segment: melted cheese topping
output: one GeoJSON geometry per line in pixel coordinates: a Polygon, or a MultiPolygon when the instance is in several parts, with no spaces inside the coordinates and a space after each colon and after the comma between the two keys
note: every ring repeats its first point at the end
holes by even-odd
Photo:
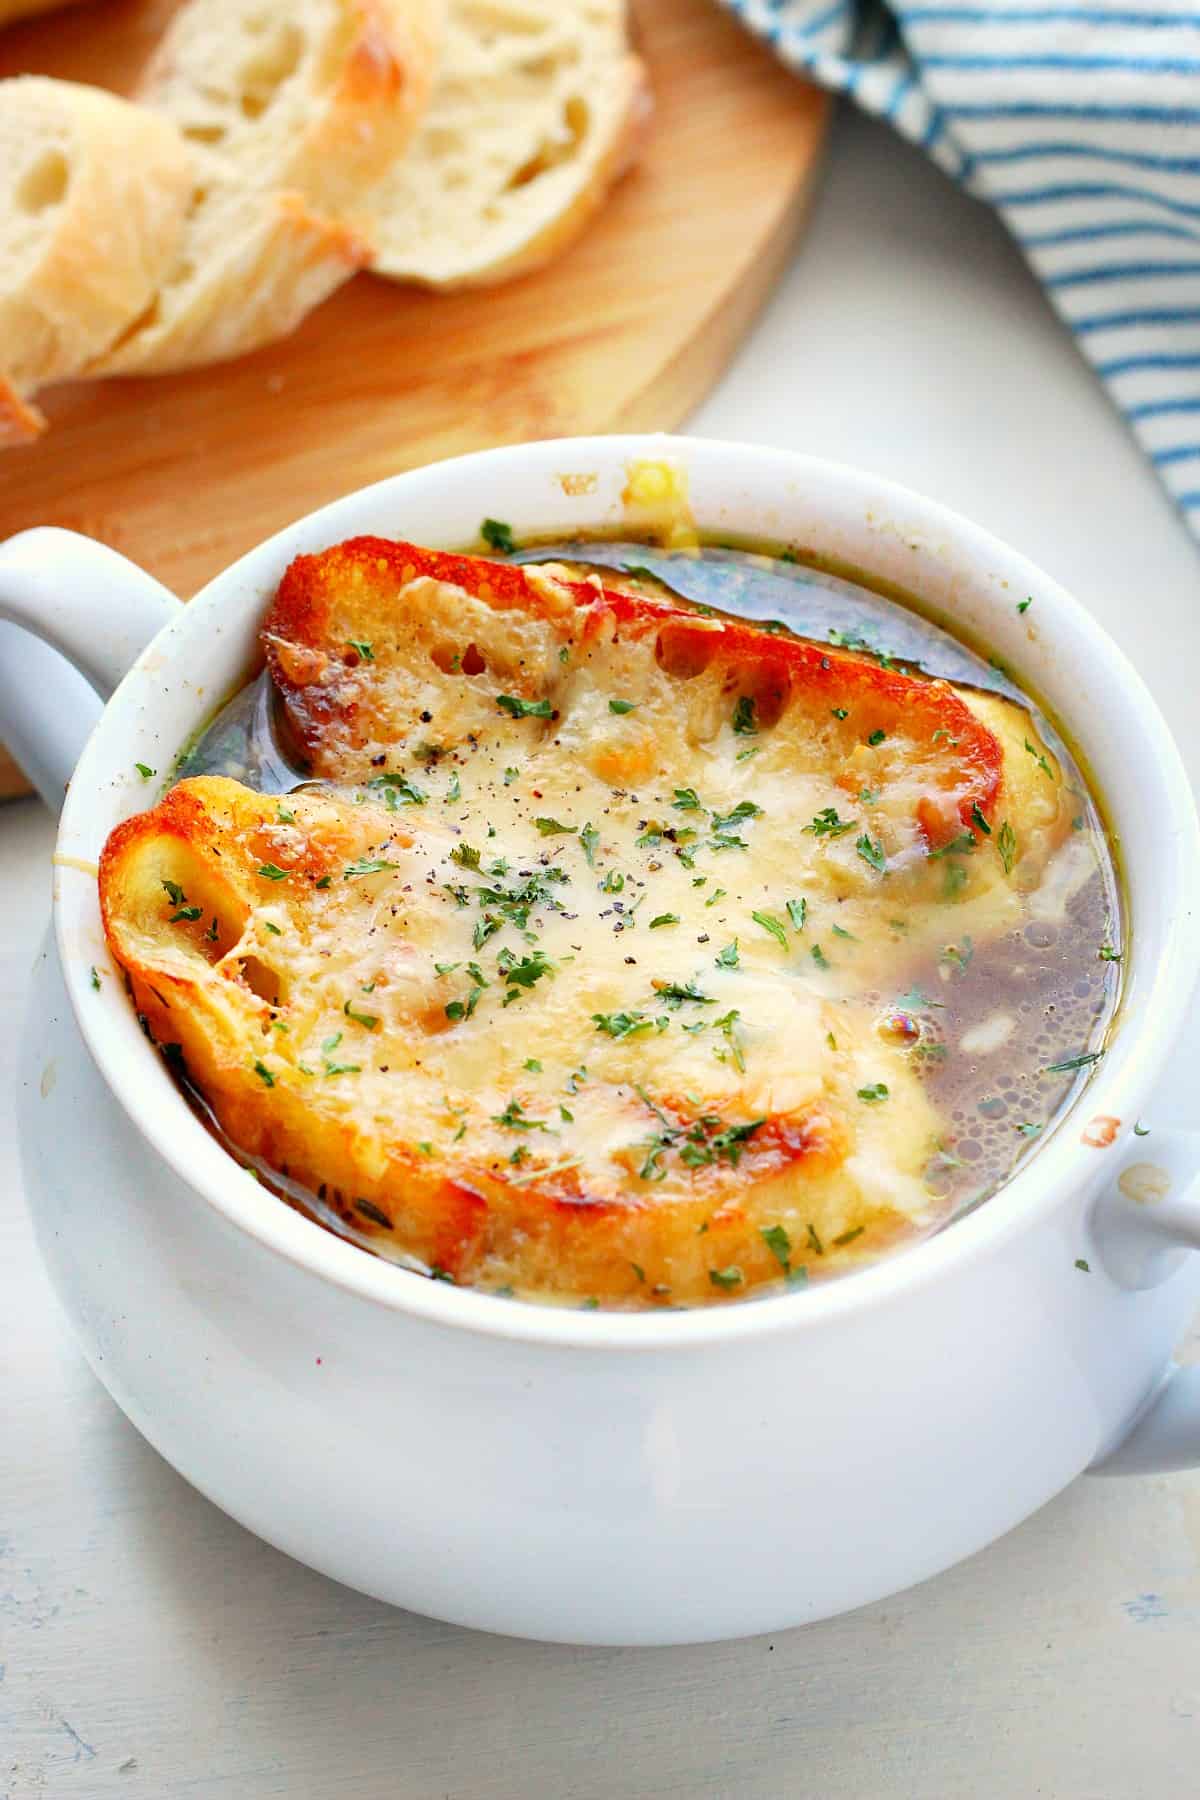
{"type": "Polygon", "coordinates": [[[627,1304],[716,1300],[877,1254],[938,1216],[925,1173],[943,1128],[920,1081],[920,1037],[897,1032],[890,1000],[933,945],[1008,930],[1064,828],[1056,772],[1025,714],[1009,703],[881,672],[852,658],[820,658],[805,686],[747,657],[767,635],[713,620],[588,608],[555,571],[525,572],[526,603],[502,606],[495,591],[360,557],[338,564],[320,605],[298,615],[285,590],[267,625],[270,655],[317,776],[327,784],[275,801],[218,778],[181,783],[154,812],[113,834],[101,876],[106,925],[156,1037],[181,1044],[189,1071],[234,1142],[309,1186],[357,1227],[459,1280],[627,1304]],[[1004,773],[962,824],[975,772],[952,754],[971,730],[1004,773]]]}

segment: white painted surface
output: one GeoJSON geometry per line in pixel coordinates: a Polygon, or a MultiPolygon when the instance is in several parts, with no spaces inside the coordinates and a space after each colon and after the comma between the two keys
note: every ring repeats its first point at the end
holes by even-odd
{"type": "MultiPolygon", "coordinates": [[[[975,1561],[899,1599],[823,1626],[740,1644],[676,1651],[564,1650],[478,1636],[390,1611],[310,1574],[253,1540],[193,1493],[142,1444],[80,1363],[31,1253],[9,1123],[26,970],[45,912],[51,825],[30,803],[0,817],[0,1127],[0,1797],[156,1800],[377,1800],[680,1796],[1057,1797],[1067,1800],[1191,1800],[1200,1764],[1200,1475],[1081,1483],[975,1561]]],[[[1200,775],[1200,711],[1195,704],[1197,551],[992,221],[882,132],[855,121],[841,130],[815,223],[772,309],[696,429],[842,455],[934,493],[1020,545],[1093,607],[1141,668],[1200,775]]],[[[1190,1122],[1196,1057],[1185,1056],[1161,1103],[1161,1122],[1190,1122]]]]}

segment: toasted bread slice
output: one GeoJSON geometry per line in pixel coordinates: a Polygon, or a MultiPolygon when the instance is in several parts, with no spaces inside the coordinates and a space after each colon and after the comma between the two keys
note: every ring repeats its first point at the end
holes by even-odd
{"type": "Polygon", "coordinates": [[[477,868],[442,794],[392,813],[380,802],[301,791],[281,803],[218,777],[180,783],[158,807],[115,831],[101,860],[104,925],[153,1038],[174,1045],[228,1140],[372,1242],[455,1280],[575,1299],[705,1301],[782,1280],[779,1244],[818,1239],[828,1272],[877,1250],[926,1217],[931,1202],[919,1179],[937,1128],[910,1061],[877,1040],[868,1013],[853,1019],[814,988],[781,995],[773,967],[718,971],[693,944],[652,960],[663,976],[627,967],[630,937],[615,937],[577,841],[496,875],[487,852],[477,868]],[[678,1000],[666,977],[698,979],[717,1013],[699,1035],[687,1029],[710,1011],[707,999],[678,1000]],[[866,1108],[856,1090],[884,1077],[892,1105],[866,1108]],[[635,994],[660,1021],[644,1027],[623,1009],[635,994]],[[500,921],[484,948],[476,948],[480,918],[500,921]]]}
{"type": "Polygon", "coordinates": [[[64,8],[69,5],[79,4],[81,0],[0,0],[0,27],[17,20],[64,8]]]}
{"type": "Polygon", "coordinates": [[[633,158],[650,108],[644,65],[629,51],[625,0],[449,0],[445,45],[427,114],[406,156],[395,162],[368,200],[379,249],[376,272],[441,288],[494,282],[534,268],[550,259],[585,227],[617,177],[633,158]]]}
{"type": "Polygon", "coordinates": [[[343,218],[357,215],[365,189],[402,153],[426,105],[433,74],[443,0],[187,0],[173,20],[140,84],[138,99],[168,114],[188,140],[221,153],[245,183],[264,189],[298,190],[316,211],[343,218]]]}
{"type": "MultiPolygon", "coordinates": [[[[797,886],[819,879],[844,901],[903,900],[913,941],[945,932],[943,898],[981,904],[980,930],[996,929],[1019,913],[1018,890],[1033,885],[1070,826],[1056,769],[1023,707],[906,672],[872,657],[792,637],[554,569],[506,564],[365,537],[293,562],[263,626],[268,663],[314,775],[336,782],[372,780],[422,743],[438,756],[508,758],[550,801],[561,796],[571,815],[609,805],[606,787],[629,793],[628,807],[653,815],[657,828],[723,839],[740,819],[797,886]],[[670,798],[676,789],[704,800],[694,808],[670,798]]],[[[863,917],[882,964],[893,958],[886,939],[863,917]]]]}
{"type": "Polygon", "coordinates": [[[36,430],[39,415],[23,404],[39,386],[76,375],[109,345],[151,301],[180,244],[192,181],[192,154],[169,122],[98,89],[32,76],[0,81],[0,160],[6,175],[0,198],[0,375],[6,395],[0,434],[11,440],[36,430]]]}
{"type": "Polygon", "coordinates": [[[276,801],[217,777],[187,782],[111,836],[100,870],[106,932],[155,1038],[176,1045],[231,1144],[295,1184],[372,1244],[463,1282],[625,1305],[725,1299],[798,1273],[832,1274],[930,1226],[938,1209],[923,1173],[943,1125],[904,1046],[877,1026],[879,999],[953,933],[998,936],[1021,918],[1018,886],[1033,882],[1066,827],[1060,784],[1021,709],[855,656],[551,568],[521,567],[361,538],[291,564],[267,617],[263,641],[300,753],[323,783],[276,801]]]}
{"type": "Polygon", "coordinates": [[[238,356],[287,336],[312,309],[354,274],[370,256],[370,246],[350,228],[313,212],[299,193],[248,189],[223,159],[197,152],[193,197],[178,253],[148,308],[86,372],[95,375],[153,374],[194,367],[238,356]]]}

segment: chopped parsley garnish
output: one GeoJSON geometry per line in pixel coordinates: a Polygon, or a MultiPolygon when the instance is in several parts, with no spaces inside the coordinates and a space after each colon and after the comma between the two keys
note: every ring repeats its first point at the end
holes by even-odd
{"type": "Polygon", "coordinates": [[[450,852],[450,859],[462,867],[477,870],[481,867],[481,852],[476,848],[464,842],[456,845],[450,852]]]}
{"type": "Polygon", "coordinates": [[[1032,595],[1017,603],[1016,609],[1018,613],[1023,615],[1028,610],[1032,603],[1032,595]]]}
{"type": "Polygon", "coordinates": [[[848,941],[856,943],[861,941],[852,933],[834,922],[831,927],[833,934],[839,938],[848,941]]]}
{"type": "Polygon", "coordinates": [[[724,833],[761,814],[763,810],[759,805],[747,800],[740,801],[728,814],[712,814],[712,829],[718,833],[724,833]]]}
{"type": "Polygon", "coordinates": [[[619,1040],[654,1028],[654,1020],[645,1013],[622,1011],[608,1014],[598,1013],[591,1015],[597,1030],[619,1040]]]}
{"type": "Polygon", "coordinates": [[[958,747],[959,740],[953,737],[947,728],[937,728],[932,735],[931,742],[935,744],[945,738],[948,742],[949,746],[953,748],[958,747]]]}
{"type": "Polygon", "coordinates": [[[516,719],[531,717],[551,718],[553,715],[549,700],[545,698],[535,701],[529,701],[517,696],[506,694],[498,694],[496,698],[497,705],[516,719]]]}
{"type": "Polygon", "coordinates": [[[1053,771],[1045,755],[1037,750],[1026,738],[1023,745],[1027,753],[1031,755],[1039,767],[1049,779],[1054,780],[1053,771]]]}
{"type": "Polygon", "coordinates": [[[732,717],[732,730],[736,735],[757,735],[756,704],[753,698],[745,695],[738,697],[732,717]]]}
{"type": "Polygon", "coordinates": [[[752,919],[779,942],[782,947],[787,950],[788,942],[785,928],[781,921],[770,914],[756,910],[751,913],[752,919]]]}
{"type": "Polygon", "coordinates": [[[714,1000],[697,989],[694,982],[683,984],[672,982],[654,982],[655,989],[661,999],[676,1008],[685,1002],[707,1005],[715,1004],[714,1000]]]}
{"type": "Polygon", "coordinates": [[[524,1069],[529,1072],[538,1073],[542,1073],[542,1063],[536,1058],[531,1057],[526,1059],[523,1065],[524,1069]]]}
{"type": "Polygon", "coordinates": [[[637,703],[617,698],[609,698],[609,709],[611,713],[620,716],[626,715],[637,709],[637,703]]]}
{"type": "Polygon", "coordinates": [[[649,921],[649,928],[654,929],[680,923],[680,915],[673,913],[665,913],[656,916],[649,921]]]}
{"type": "Polygon", "coordinates": [[[807,912],[807,902],[805,898],[801,897],[787,900],[786,909],[793,928],[798,931],[804,928],[807,912]]]}
{"type": "Polygon", "coordinates": [[[857,1097],[867,1103],[875,1103],[888,1098],[889,1092],[888,1086],[880,1081],[857,1090],[857,1097]]]}
{"type": "Polygon", "coordinates": [[[865,1227],[860,1225],[840,1234],[833,1238],[832,1242],[835,1247],[842,1247],[850,1243],[863,1234],[865,1227]]]}
{"type": "Polygon", "coordinates": [[[1093,1064],[1100,1060],[1103,1052],[1099,1051],[1081,1053],[1074,1057],[1062,1060],[1045,1066],[1041,1072],[1046,1073],[1059,1073],[1072,1072],[1093,1064]]]}
{"type": "Polygon", "coordinates": [[[494,1122],[508,1129],[530,1132],[536,1130],[544,1131],[549,1129],[544,1121],[530,1118],[526,1115],[522,1104],[514,1098],[511,1098],[502,1114],[492,1116],[494,1122]]]}
{"type": "Polygon", "coordinates": [[[451,804],[461,799],[461,782],[458,774],[455,770],[451,775],[443,804],[451,804]]]}
{"type": "Polygon", "coordinates": [[[1042,1123],[1022,1122],[1016,1126],[1017,1131],[1024,1137],[1031,1138],[1040,1134],[1043,1128],[1042,1123]]]}
{"type": "Polygon", "coordinates": [[[986,836],[991,836],[991,828],[977,802],[972,802],[972,819],[975,826],[986,836]]]}
{"type": "Polygon", "coordinates": [[[137,771],[144,781],[153,777],[157,772],[155,769],[144,763],[139,761],[134,764],[137,771]]]}
{"type": "Polygon", "coordinates": [[[873,747],[883,743],[886,739],[886,733],[881,729],[876,729],[870,733],[866,740],[867,744],[873,747]]]}
{"type": "Polygon", "coordinates": [[[445,1016],[452,1022],[459,1022],[472,1016],[483,991],[483,984],[477,982],[471,989],[465,1002],[458,1000],[449,1002],[444,1008],[445,1016]]]}
{"type": "Polygon", "coordinates": [[[426,794],[407,777],[397,773],[384,773],[370,779],[366,785],[371,789],[383,789],[385,800],[389,810],[395,810],[400,804],[425,804],[426,794]]]}
{"type": "Polygon", "coordinates": [[[1122,960],[1121,954],[1111,944],[1104,944],[1099,947],[1098,956],[1100,960],[1108,962],[1118,962],[1122,960]]]}
{"type": "Polygon", "coordinates": [[[818,837],[837,837],[853,829],[858,821],[842,821],[834,807],[826,807],[816,814],[810,823],[802,829],[818,837]]]}
{"type": "Polygon", "coordinates": [[[717,888],[705,901],[706,908],[711,907],[723,898],[727,896],[727,890],[717,888]]]}
{"type": "Polygon", "coordinates": [[[168,922],[172,924],[183,921],[194,922],[200,918],[202,910],[200,906],[186,906],[178,909],[170,918],[168,922]]]}
{"type": "Polygon", "coordinates": [[[343,869],[344,878],[348,880],[357,877],[381,872],[396,868],[395,864],[384,859],[363,857],[347,865],[343,869]]]}
{"type": "Polygon", "coordinates": [[[996,842],[997,848],[1006,875],[1010,875],[1015,861],[1017,850],[1017,840],[1015,832],[1010,822],[1006,819],[1000,827],[996,842]]]}
{"type": "Polygon", "coordinates": [[[380,1022],[377,1016],[361,1013],[354,1010],[349,999],[344,1004],[343,1011],[345,1016],[362,1025],[368,1030],[373,1030],[380,1022]]]}
{"type": "MultiPolygon", "coordinates": [[[[712,1021],[713,1028],[720,1031],[729,1045],[729,1057],[740,1074],[745,1072],[745,1058],[736,1030],[741,1015],[739,1009],[731,1009],[728,1013],[712,1021]]],[[[724,1052],[716,1051],[718,1060],[725,1060],[724,1052]]]]}
{"type": "Polygon", "coordinates": [[[600,885],[603,892],[610,893],[619,893],[623,891],[625,884],[625,876],[618,871],[610,870],[605,876],[600,885]]]}
{"type": "Polygon", "coordinates": [[[588,822],[579,832],[580,841],[589,867],[594,867],[595,859],[595,853],[600,841],[600,833],[588,822]]]}
{"type": "Polygon", "coordinates": [[[732,1290],[740,1285],[744,1279],[742,1270],[736,1265],[731,1265],[723,1269],[709,1269],[710,1282],[715,1286],[726,1291],[732,1290]]]}
{"type": "Polygon", "coordinates": [[[541,816],[535,818],[534,823],[540,835],[544,836],[563,835],[575,835],[576,828],[572,825],[563,823],[551,817],[541,816]]]}
{"type": "Polygon", "coordinates": [[[887,874],[887,859],[881,843],[864,833],[856,840],[856,850],[861,859],[878,872],[887,874]]]}
{"type": "Polygon", "coordinates": [[[1074,1263],[1074,1267],[1082,1272],[1091,1273],[1089,1263],[1084,1258],[1077,1258],[1074,1263]]]}
{"type": "Polygon", "coordinates": [[[179,884],[169,879],[163,879],[161,884],[173,905],[180,906],[186,902],[187,897],[185,892],[179,884]]]}
{"type": "Polygon", "coordinates": [[[789,1271],[790,1266],[791,1244],[789,1234],[782,1225],[777,1224],[772,1226],[760,1229],[760,1236],[785,1272],[789,1271]]]}
{"type": "Polygon", "coordinates": [[[370,662],[375,661],[373,646],[368,640],[356,640],[351,638],[347,640],[349,648],[356,652],[363,661],[370,662]]]}
{"type": "Polygon", "coordinates": [[[848,716],[848,709],[845,707],[830,708],[832,716],[840,720],[845,720],[848,716]]]}
{"type": "Polygon", "coordinates": [[[101,989],[101,980],[99,972],[93,964],[90,968],[90,982],[93,990],[99,992],[101,989]]]}
{"type": "Polygon", "coordinates": [[[685,811],[702,810],[702,805],[694,788],[674,788],[674,798],[672,804],[674,808],[685,811]]]}
{"type": "Polygon", "coordinates": [[[497,962],[504,982],[509,984],[502,1005],[507,1006],[519,998],[522,991],[528,992],[543,976],[554,973],[554,966],[539,949],[517,961],[507,952],[502,952],[497,962]]]}
{"type": "Polygon", "coordinates": [[[503,774],[504,785],[510,785],[518,779],[519,775],[519,770],[514,767],[506,767],[503,774]]]}
{"type": "Polygon", "coordinates": [[[737,937],[720,950],[714,960],[717,966],[727,968],[737,967],[739,962],[739,946],[737,937]]]}
{"type": "Polygon", "coordinates": [[[254,1065],[254,1071],[261,1079],[267,1087],[274,1087],[275,1083],[275,1077],[265,1066],[261,1061],[256,1061],[254,1065]]]}
{"type": "Polygon", "coordinates": [[[480,534],[484,542],[492,549],[502,554],[513,554],[517,548],[509,523],[488,517],[481,522],[480,534]]]}
{"type": "Polygon", "coordinates": [[[929,851],[928,860],[936,860],[940,858],[973,852],[977,844],[977,839],[971,831],[964,831],[940,847],[929,851]]]}
{"type": "Polygon", "coordinates": [[[1133,1128],[1134,1135],[1138,1137],[1143,1137],[1150,1134],[1150,1130],[1142,1124],[1139,1119],[1135,1124],[1133,1128]]]}
{"type": "Polygon", "coordinates": [[[271,861],[259,866],[257,873],[260,877],[275,882],[286,880],[292,871],[281,869],[271,861]]]}
{"type": "Polygon", "coordinates": [[[284,806],[281,802],[277,806],[277,822],[288,824],[295,823],[295,814],[284,806]]]}
{"type": "Polygon", "coordinates": [[[828,970],[831,966],[822,949],[818,943],[811,946],[810,954],[815,964],[822,970],[828,970]]]}

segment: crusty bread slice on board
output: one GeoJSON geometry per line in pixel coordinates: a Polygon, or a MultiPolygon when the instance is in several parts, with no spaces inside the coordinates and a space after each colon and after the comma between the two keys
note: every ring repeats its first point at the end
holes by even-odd
{"type": "Polygon", "coordinates": [[[151,301],[179,246],[192,187],[193,155],[169,121],[98,89],[31,75],[0,81],[0,440],[36,429],[37,414],[21,404],[42,384],[73,376],[104,351],[151,301]]]}
{"type": "Polygon", "coordinates": [[[226,156],[244,181],[261,188],[298,189],[318,211],[352,217],[364,192],[404,149],[429,99],[444,0],[187,0],[175,16],[144,75],[136,97],[170,116],[188,139],[226,156]]]}
{"type": "Polygon", "coordinates": [[[147,309],[86,372],[93,375],[162,373],[233,358],[284,337],[315,307],[369,259],[371,247],[347,226],[313,212],[299,192],[249,189],[224,159],[196,150],[193,198],[176,258],[147,309]]]}
{"type": "Polygon", "coordinates": [[[625,0],[450,0],[439,72],[426,116],[406,156],[395,163],[368,200],[378,247],[375,272],[440,288],[482,284],[523,272],[546,261],[583,228],[631,157],[650,105],[643,65],[628,49],[625,0]]]}

